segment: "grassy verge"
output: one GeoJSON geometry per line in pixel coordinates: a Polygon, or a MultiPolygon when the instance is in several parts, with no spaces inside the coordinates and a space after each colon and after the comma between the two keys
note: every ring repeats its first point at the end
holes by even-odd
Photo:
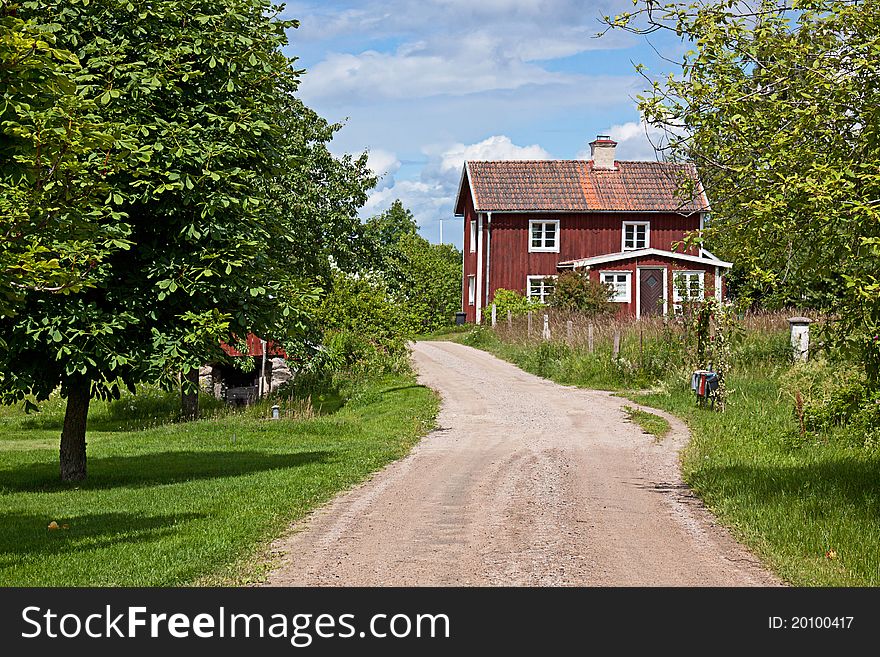
{"type": "Polygon", "coordinates": [[[724,414],[696,408],[692,394],[682,386],[631,396],[636,401],[672,412],[686,420],[694,436],[681,457],[684,479],[727,526],[785,580],[799,586],[880,586],[880,495],[880,455],[834,439],[801,441],[790,403],[779,395],[779,383],[787,368],[745,370],[730,380],[734,393],[724,414]]]}
{"type": "Polygon", "coordinates": [[[655,414],[627,406],[623,407],[628,417],[629,421],[637,425],[646,433],[654,436],[656,442],[662,440],[671,430],[671,426],[666,419],[655,414]]]}
{"type": "Polygon", "coordinates": [[[276,421],[238,415],[132,431],[103,422],[101,408],[97,409],[97,429],[88,433],[89,477],[82,485],[70,486],[58,482],[58,433],[49,414],[41,421],[6,412],[0,419],[0,583],[5,586],[178,585],[193,583],[238,583],[260,575],[258,555],[292,521],[404,454],[432,426],[438,403],[433,393],[406,376],[392,376],[357,386],[338,413],[306,419],[276,421]],[[62,528],[52,531],[46,528],[53,520],[62,528]]]}
{"type": "MultiPolygon", "coordinates": [[[[558,343],[510,339],[501,332],[479,329],[455,340],[483,349],[536,374],[564,384],[618,390],[636,402],[671,412],[687,422],[694,437],[681,456],[684,479],[728,528],[785,580],[798,586],[880,586],[880,459],[880,450],[863,448],[844,436],[845,428],[822,436],[801,437],[791,401],[782,391],[780,383],[791,374],[791,366],[777,355],[783,351],[785,335],[765,331],[749,336],[739,345],[736,369],[727,379],[733,391],[724,414],[697,407],[681,362],[669,360],[664,376],[650,377],[650,369],[618,371],[606,344],[597,344],[594,353],[558,343]]],[[[631,346],[620,360],[637,362],[631,346]]],[[[662,355],[662,347],[651,352],[662,355]]]]}

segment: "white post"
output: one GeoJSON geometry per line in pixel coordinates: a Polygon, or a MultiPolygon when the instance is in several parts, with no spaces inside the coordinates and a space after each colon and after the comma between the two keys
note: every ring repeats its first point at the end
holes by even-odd
{"type": "Polygon", "coordinates": [[[550,340],[551,337],[549,325],[549,318],[546,313],[543,317],[544,321],[543,325],[542,338],[545,340],[550,340]]]}
{"type": "Polygon", "coordinates": [[[813,320],[805,317],[793,317],[788,320],[790,325],[790,340],[793,351],[793,356],[795,361],[807,361],[809,352],[809,326],[813,320]]]}
{"type": "Polygon", "coordinates": [[[512,311],[508,308],[507,315],[507,322],[508,328],[512,328],[512,311]]]}
{"type": "Polygon", "coordinates": [[[496,317],[497,315],[496,310],[496,305],[494,302],[491,306],[491,325],[494,329],[496,326],[496,317]]]}
{"type": "Polygon", "coordinates": [[[588,350],[592,353],[594,349],[594,341],[593,324],[589,322],[588,327],[588,350]]]}
{"type": "Polygon", "coordinates": [[[261,340],[262,356],[261,370],[260,374],[259,387],[259,394],[261,398],[265,395],[266,391],[265,372],[266,362],[267,340],[261,340]]]}
{"type": "Polygon", "coordinates": [[[528,311],[527,316],[527,334],[528,338],[531,338],[532,332],[532,313],[528,311]]]}

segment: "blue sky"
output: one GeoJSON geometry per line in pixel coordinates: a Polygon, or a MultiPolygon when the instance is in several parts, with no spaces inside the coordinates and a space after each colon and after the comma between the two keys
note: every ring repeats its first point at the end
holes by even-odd
{"type": "MultiPolygon", "coordinates": [[[[594,38],[602,29],[599,17],[632,10],[631,0],[369,0],[357,1],[288,2],[284,16],[300,20],[300,29],[290,30],[287,54],[299,58],[298,64],[306,70],[299,92],[304,101],[328,120],[345,124],[330,147],[336,154],[369,152],[371,167],[382,177],[361,214],[365,217],[385,210],[397,197],[416,214],[421,234],[434,243],[439,240],[439,222],[443,219],[443,238],[462,247],[462,226],[451,210],[464,159],[530,159],[583,157],[596,134],[610,134],[619,142],[618,159],[656,159],[633,99],[647,84],[635,71],[633,62],[645,63],[651,76],[662,75],[675,67],[659,58],[645,38],[617,32],[594,38]]],[[[650,41],[664,56],[679,60],[684,47],[673,39],[655,34],[650,41]]]]}

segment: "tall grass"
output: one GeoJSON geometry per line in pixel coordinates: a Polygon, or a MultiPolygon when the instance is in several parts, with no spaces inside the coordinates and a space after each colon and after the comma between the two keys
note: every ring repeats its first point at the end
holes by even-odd
{"type": "MultiPolygon", "coordinates": [[[[669,317],[647,318],[638,321],[594,320],[572,313],[548,308],[547,312],[533,313],[531,325],[527,316],[501,319],[494,329],[479,327],[460,338],[461,342],[488,350],[535,374],[567,384],[614,390],[649,387],[672,375],[686,381],[693,370],[706,365],[697,363],[693,356],[696,337],[687,317],[669,317]],[[543,334],[545,314],[548,320],[549,340],[543,334]],[[619,346],[615,354],[615,336],[618,336],[619,346]]],[[[789,362],[791,353],[787,320],[789,312],[747,314],[741,318],[739,332],[733,336],[733,367],[759,362],[789,362]]]]}

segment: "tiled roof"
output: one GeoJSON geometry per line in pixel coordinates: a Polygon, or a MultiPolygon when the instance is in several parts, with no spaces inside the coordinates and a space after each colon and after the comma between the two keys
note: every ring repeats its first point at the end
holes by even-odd
{"type": "MultiPolygon", "coordinates": [[[[538,160],[534,161],[470,161],[466,163],[466,173],[477,211],[570,211],[697,212],[710,210],[708,201],[699,182],[689,194],[683,190],[683,182],[698,179],[693,165],[656,162],[616,162],[617,170],[593,169],[592,161],[576,160],[538,160]]],[[[463,199],[458,198],[456,213],[461,215],[463,199]]]]}

